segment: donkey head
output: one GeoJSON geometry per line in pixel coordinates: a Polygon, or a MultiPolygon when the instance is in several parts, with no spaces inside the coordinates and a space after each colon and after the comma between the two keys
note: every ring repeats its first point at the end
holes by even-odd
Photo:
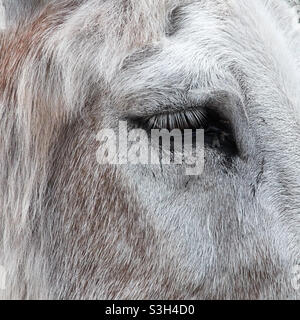
{"type": "Polygon", "coordinates": [[[1,176],[1,243],[0,262],[8,271],[5,296],[16,298],[130,298],[207,299],[236,298],[240,299],[299,298],[292,271],[300,260],[300,35],[295,12],[282,0],[225,0],[130,1],[68,0],[62,1],[25,1],[5,1],[8,27],[1,33],[0,73],[1,141],[0,146],[1,176]],[[204,159],[199,174],[188,174],[190,155],[184,155],[182,164],[162,163],[162,142],[154,152],[148,143],[153,129],[167,131],[192,129],[194,143],[196,130],[204,130],[204,159]],[[110,153],[109,146],[115,147],[113,164],[102,161],[110,153]],[[150,150],[157,154],[158,164],[152,164],[150,150]],[[117,133],[114,137],[104,136],[105,128],[117,133]],[[133,129],[141,135],[136,141],[129,132],[133,129]],[[125,158],[115,151],[125,149],[125,158]]]}

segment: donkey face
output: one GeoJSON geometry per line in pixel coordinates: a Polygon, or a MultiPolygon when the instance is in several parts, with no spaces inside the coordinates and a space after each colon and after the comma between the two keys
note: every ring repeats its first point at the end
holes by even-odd
{"type": "MultiPolygon", "coordinates": [[[[48,5],[42,2],[26,19],[26,25],[18,28],[13,22],[2,35],[0,60],[1,134],[5,139],[1,145],[1,203],[4,209],[1,225],[3,248],[0,262],[9,270],[5,297],[22,298],[130,298],[231,299],[298,298],[299,294],[294,285],[292,270],[300,261],[300,154],[299,33],[296,15],[283,1],[269,0],[243,1],[87,1],[53,1],[48,5]],[[155,129],[204,129],[204,168],[199,175],[187,175],[188,157],[183,164],[146,163],[135,165],[127,161],[112,165],[101,164],[103,128],[118,129],[121,121],[127,123],[127,128],[142,129],[146,137],[155,129]]],[[[127,140],[121,135],[119,144],[127,140]]]]}

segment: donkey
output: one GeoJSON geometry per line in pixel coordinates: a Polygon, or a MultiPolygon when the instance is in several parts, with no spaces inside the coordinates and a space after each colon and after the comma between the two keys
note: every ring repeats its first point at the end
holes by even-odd
{"type": "Polygon", "coordinates": [[[6,272],[5,287],[0,290],[2,299],[299,299],[300,222],[300,33],[296,10],[283,0],[60,0],[56,1],[18,0],[3,0],[7,26],[0,34],[0,264],[6,272]],[[199,175],[190,176],[183,173],[186,165],[100,164],[96,157],[100,147],[99,134],[103,128],[117,129],[121,120],[131,128],[142,129],[148,134],[153,129],[204,129],[204,171],[199,175]]]}

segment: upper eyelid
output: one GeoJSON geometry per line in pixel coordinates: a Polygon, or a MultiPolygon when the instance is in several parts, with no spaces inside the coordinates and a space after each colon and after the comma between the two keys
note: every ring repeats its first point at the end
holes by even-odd
{"type": "Polygon", "coordinates": [[[150,118],[156,116],[172,113],[178,113],[186,111],[192,109],[196,108],[200,108],[205,109],[205,107],[209,102],[212,96],[210,90],[200,89],[196,89],[184,90],[177,88],[175,94],[164,95],[167,99],[158,103],[156,93],[153,97],[153,88],[149,93],[147,90],[147,97],[146,104],[142,94],[138,97],[134,96],[128,101],[128,111],[119,117],[126,119],[143,118],[150,118]],[[135,103],[132,105],[131,99],[135,99],[135,103]]]}
{"type": "Polygon", "coordinates": [[[157,117],[170,116],[188,112],[194,110],[199,109],[200,111],[201,107],[188,107],[190,108],[182,109],[172,109],[172,108],[164,110],[165,111],[159,112],[154,112],[147,114],[129,114],[125,117],[128,119],[132,119],[133,120],[137,119],[142,119],[146,121],[151,119],[152,118],[157,117]]]}
{"type": "Polygon", "coordinates": [[[199,115],[201,112],[204,117],[205,115],[205,113],[203,107],[191,107],[186,109],[175,111],[168,111],[156,114],[150,117],[149,118],[149,119],[153,117],[174,116],[182,114],[186,114],[190,112],[197,112],[199,115]]]}

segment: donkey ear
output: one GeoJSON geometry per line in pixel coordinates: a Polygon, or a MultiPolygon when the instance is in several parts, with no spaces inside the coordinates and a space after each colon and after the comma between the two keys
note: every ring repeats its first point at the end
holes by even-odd
{"type": "MultiPolygon", "coordinates": [[[[5,26],[6,28],[14,25],[20,24],[25,21],[30,19],[34,14],[38,12],[47,1],[43,0],[2,0],[2,3],[4,8],[5,22],[5,26]]],[[[1,4],[1,0],[0,1],[0,6],[1,4]]]]}

